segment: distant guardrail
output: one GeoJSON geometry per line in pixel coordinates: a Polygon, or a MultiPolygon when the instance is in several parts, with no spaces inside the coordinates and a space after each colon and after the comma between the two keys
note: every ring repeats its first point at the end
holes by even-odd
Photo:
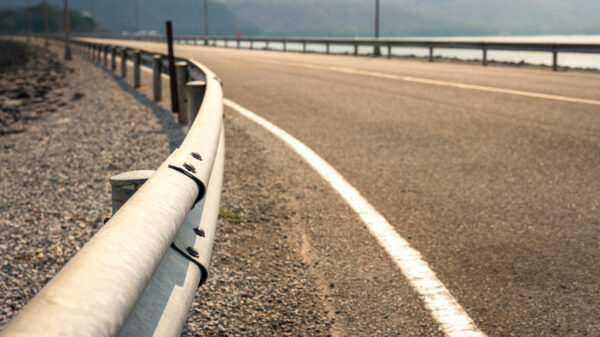
{"type": "MultiPolygon", "coordinates": [[[[0,334],[6,336],[180,336],[197,289],[207,278],[216,229],[223,176],[224,156],[223,96],[221,81],[209,69],[194,60],[177,58],[176,68],[179,74],[178,87],[186,110],[180,108],[180,116],[191,125],[187,135],[178,149],[171,154],[156,171],[139,171],[126,173],[112,178],[113,190],[113,216],[104,226],[60,271],[0,334]]],[[[128,60],[133,60],[134,86],[140,86],[140,67],[147,66],[153,67],[154,98],[160,101],[162,74],[169,70],[165,55],[109,45],[74,40],[72,45],[75,51],[115,71],[120,62],[122,76],[127,76],[128,60]]]]}
{"type": "MultiPolygon", "coordinates": [[[[558,69],[558,53],[600,53],[600,44],[588,43],[556,43],[534,42],[491,42],[436,40],[385,38],[374,39],[370,38],[315,38],[279,37],[196,36],[180,35],[175,37],[175,42],[191,44],[202,44],[208,46],[215,46],[220,43],[223,47],[243,48],[242,44],[246,44],[248,49],[254,49],[256,43],[263,43],[267,49],[270,43],[281,43],[283,51],[290,51],[287,45],[294,44],[301,45],[300,52],[308,52],[307,46],[316,44],[325,46],[325,54],[331,54],[331,46],[349,46],[353,48],[353,55],[358,57],[359,47],[369,47],[387,50],[386,57],[391,58],[393,48],[412,47],[425,48],[429,49],[429,61],[434,62],[434,48],[455,49],[482,50],[482,64],[487,65],[487,54],[488,50],[546,52],[552,53],[553,57],[552,67],[554,71],[558,69]]],[[[86,35],[93,37],[163,42],[166,38],[161,35],[146,36],[136,35],[86,35]]]]}

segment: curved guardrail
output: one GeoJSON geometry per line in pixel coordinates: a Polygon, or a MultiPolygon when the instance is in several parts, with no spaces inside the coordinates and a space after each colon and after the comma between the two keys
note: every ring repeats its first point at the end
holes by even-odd
{"type": "MultiPolygon", "coordinates": [[[[325,46],[325,53],[329,54],[331,45],[353,46],[354,56],[358,55],[359,47],[387,48],[387,57],[392,57],[392,47],[416,47],[429,49],[429,61],[433,62],[434,49],[438,48],[451,49],[471,49],[482,51],[482,64],[487,65],[487,50],[520,51],[549,52],[553,54],[553,69],[558,70],[558,53],[600,53],[600,43],[557,43],[535,42],[500,42],[441,39],[374,38],[312,38],[290,37],[268,37],[208,36],[192,36],[180,35],[174,37],[174,41],[181,43],[194,44],[201,44],[209,46],[214,46],[221,42],[223,47],[232,47],[241,48],[243,43],[247,44],[250,49],[254,49],[254,44],[258,42],[264,44],[265,48],[269,48],[269,43],[281,43],[283,51],[290,51],[287,44],[301,44],[301,52],[308,52],[307,46],[317,44],[325,46]]],[[[164,35],[143,36],[139,35],[126,35],[104,34],[102,35],[86,35],[90,37],[136,40],[162,42],[167,41],[164,35]]]]}
{"type": "MultiPolygon", "coordinates": [[[[175,336],[180,335],[196,290],[207,279],[219,211],[224,159],[223,97],[221,82],[216,75],[203,65],[191,59],[177,59],[184,62],[185,75],[203,90],[187,90],[191,125],[185,140],[114,215],[105,225],[62,269],[0,334],[4,336],[175,336]]],[[[139,77],[139,66],[161,64],[159,71],[169,70],[165,55],[121,48],[122,71],[127,71],[127,58],[134,56],[134,73],[139,77]]],[[[117,50],[115,46],[93,44],[81,41],[74,41],[75,50],[89,55],[108,66],[108,55],[112,53],[111,68],[116,70],[117,50]]]]}

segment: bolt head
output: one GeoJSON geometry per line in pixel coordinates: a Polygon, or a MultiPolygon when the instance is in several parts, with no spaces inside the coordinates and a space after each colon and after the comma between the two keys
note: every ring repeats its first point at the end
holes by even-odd
{"type": "Polygon", "coordinates": [[[193,173],[196,173],[196,170],[194,166],[190,164],[184,163],[183,166],[185,169],[193,173]]]}
{"type": "Polygon", "coordinates": [[[202,237],[205,237],[205,232],[204,230],[197,227],[195,229],[194,227],[194,231],[198,236],[202,237]]]}
{"type": "Polygon", "coordinates": [[[197,258],[198,257],[199,257],[198,251],[195,248],[191,247],[187,247],[186,249],[187,253],[193,257],[197,258]]]}

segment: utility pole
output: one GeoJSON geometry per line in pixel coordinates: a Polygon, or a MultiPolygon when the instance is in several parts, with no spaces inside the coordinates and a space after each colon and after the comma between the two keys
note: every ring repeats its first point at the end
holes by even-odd
{"type": "Polygon", "coordinates": [[[64,0],[64,19],[65,41],[65,60],[70,60],[72,59],[70,46],[70,28],[69,15],[68,0],[64,0]]]}
{"type": "Polygon", "coordinates": [[[207,37],[209,33],[208,26],[208,0],[204,0],[204,33],[205,37],[207,37]]]}
{"type": "Polygon", "coordinates": [[[31,15],[30,11],[29,0],[27,0],[26,5],[26,16],[27,24],[26,22],[27,36],[27,42],[30,42],[31,28],[31,15]]]}
{"type": "Polygon", "coordinates": [[[135,33],[137,33],[140,31],[139,24],[138,7],[138,0],[134,0],[134,7],[135,25],[135,33]]]}
{"type": "MultiPolygon", "coordinates": [[[[379,27],[380,15],[379,4],[379,0],[375,0],[375,39],[379,39],[379,27]]],[[[380,48],[378,45],[374,46],[374,56],[381,56],[381,53],[380,48]]]]}
{"type": "Polygon", "coordinates": [[[49,35],[48,16],[48,9],[47,0],[44,0],[43,4],[44,8],[43,7],[44,23],[44,31],[46,36],[45,37],[45,47],[47,48],[49,45],[49,38],[48,33],[49,35]]]}

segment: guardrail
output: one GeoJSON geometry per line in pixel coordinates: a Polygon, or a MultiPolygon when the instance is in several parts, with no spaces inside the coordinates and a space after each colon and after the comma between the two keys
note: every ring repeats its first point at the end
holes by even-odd
{"type": "MultiPolygon", "coordinates": [[[[180,336],[196,290],[207,279],[218,217],[224,164],[223,94],[220,79],[207,68],[194,60],[177,58],[179,71],[192,82],[182,83],[187,114],[181,113],[191,125],[186,137],[178,149],[173,152],[156,171],[135,172],[113,177],[113,216],[105,225],[59,272],[2,332],[2,336],[180,336]]],[[[140,85],[140,66],[152,66],[154,70],[154,99],[160,99],[161,73],[168,69],[165,55],[107,45],[94,44],[82,41],[73,41],[74,50],[116,71],[117,60],[121,65],[121,76],[127,76],[127,60],[133,59],[134,85],[140,85]]]]}
{"type": "MultiPolygon", "coordinates": [[[[558,70],[558,53],[600,53],[600,44],[589,43],[585,44],[574,43],[514,42],[490,42],[438,40],[383,38],[376,39],[366,38],[309,38],[287,37],[248,37],[226,36],[189,36],[181,35],[174,37],[175,42],[191,44],[202,44],[208,46],[216,46],[219,42],[224,47],[242,48],[243,43],[247,45],[249,49],[254,49],[255,43],[264,43],[264,49],[268,49],[270,43],[281,43],[283,51],[292,51],[288,48],[290,44],[301,45],[301,52],[308,52],[307,46],[312,44],[325,45],[325,54],[330,54],[332,45],[353,47],[353,55],[358,56],[359,47],[387,48],[387,57],[392,58],[392,48],[412,47],[425,48],[429,49],[429,61],[434,62],[434,48],[482,50],[482,65],[487,65],[487,50],[548,52],[553,54],[553,70],[558,70]]],[[[148,36],[134,35],[93,35],[93,37],[164,42],[166,36],[158,35],[148,36]]]]}

